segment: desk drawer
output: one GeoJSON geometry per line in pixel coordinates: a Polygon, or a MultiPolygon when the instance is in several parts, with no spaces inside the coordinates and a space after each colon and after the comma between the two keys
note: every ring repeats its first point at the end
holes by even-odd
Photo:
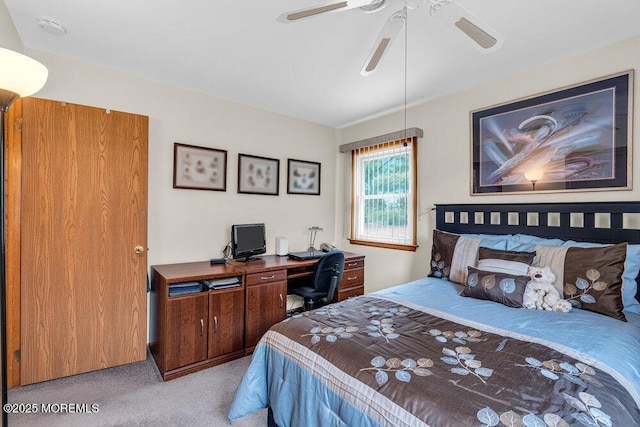
{"type": "Polygon", "coordinates": [[[346,270],[350,270],[360,268],[364,268],[364,259],[361,259],[357,260],[345,260],[344,269],[346,274],[346,270]]]}
{"type": "Polygon", "coordinates": [[[364,293],[364,286],[362,285],[363,286],[358,286],[343,290],[338,289],[337,295],[334,301],[342,301],[355,296],[363,295],[364,293]]]}
{"type": "Polygon", "coordinates": [[[364,284],[364,268],[352,270],[346,270],[343,272],[343,276],[341,281],[338,288],[346,289],[351,288],[356,286],[360,286],[364,284]]]}
{"type": "Polygon", "coordinates": [[[257,284],[264,283],[279,281],[287,281],[287,269],[282,269],[280,270],[274,270],[260,273],[246,274],[246,285],[249,286],[257,284]]]}

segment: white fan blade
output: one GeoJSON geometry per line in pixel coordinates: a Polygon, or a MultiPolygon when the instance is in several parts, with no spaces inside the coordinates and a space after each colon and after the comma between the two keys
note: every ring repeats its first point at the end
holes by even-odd
{"type": "Polygon", "coordinates": [[[314,6],[289,12],[281,14],[277,19],[278,22],[285,23],[290,23],[305,18],[312,17],[316,15],[326,13],[346,10],[369,5],[375,2],[375,0],[347,0],[343,1],[331,1],[318,4],[314,6]]]}
{"type": "Polygon", "coordinates": [[[464,33],[467,37],[473,41],[475,46],[484,52],[490,52],[498,49],[502,44],[504,40],[503,36],[481,20],[462,7],[451,0],[430,0],[431,5],[430,10],[430,14],[435,17],[447,26],[452,25],[464,33]]]}
{"type": "Polygon", "coordinates": [[[406,23],[406,9],[395,13],[386,22],[376,40],[361,70],[360,75],[367,76],[376,70],[376,68],[388,50],[391,43],[406,23]]]}

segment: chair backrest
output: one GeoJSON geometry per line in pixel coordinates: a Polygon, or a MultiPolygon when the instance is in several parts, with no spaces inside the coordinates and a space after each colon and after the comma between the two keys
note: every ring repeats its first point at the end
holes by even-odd
{"type": "Polygon", "coordinates": [[[330,287],[333,272],[335,268],[338,274],[337,283],[339,284],[342,278],[344,267],[344,253],[338,250],[332,250],[319,260],[314,267],[312,285],[317,290],[323,292],[328,292],[330,287]]]}

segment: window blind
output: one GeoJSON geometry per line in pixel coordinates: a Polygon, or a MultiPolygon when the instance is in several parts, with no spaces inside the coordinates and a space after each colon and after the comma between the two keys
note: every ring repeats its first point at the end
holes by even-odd
{"type": "Polygon", "coordinates": [[[382,246],[407,246],[415,248],[415,216],[416,208],[415,187],[416,183],[415,158],[416,137],[370,145],[352,149],[352,211],[350,240],[354,243],[376,243],[382,246]]]}

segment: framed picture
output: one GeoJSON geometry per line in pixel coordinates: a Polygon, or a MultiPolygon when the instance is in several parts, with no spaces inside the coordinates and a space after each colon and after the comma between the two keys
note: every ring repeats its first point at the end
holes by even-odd
{"type": "Polygon", "coordinates": [[[321,173],[321,163],[292,159],[288,159],[287,193],[292,194],[320,195],[321,173]]]}
{"type": "Polygon", "coordinates": [[[275,159],[262,157],[243,154],[239,154],[238,159],[238,193],[258,194],[269,195],[279,195],[279,160],[275,159]]]}
{"type": "Polygon", "coordinates": [[[205,190],[220,191],[226,191],[227,157],[227,150],[222,150],[176,143],[174,143],[174,155],[173,188],[205,190]]]}
{"type": "Polygon", "coordinates": [[[632,113],[633,70],[569,87],[481,110],[471,112],[472,142],[472,174],[471,195],[504,193],[590,191],[631,189],[632,113]]]}

